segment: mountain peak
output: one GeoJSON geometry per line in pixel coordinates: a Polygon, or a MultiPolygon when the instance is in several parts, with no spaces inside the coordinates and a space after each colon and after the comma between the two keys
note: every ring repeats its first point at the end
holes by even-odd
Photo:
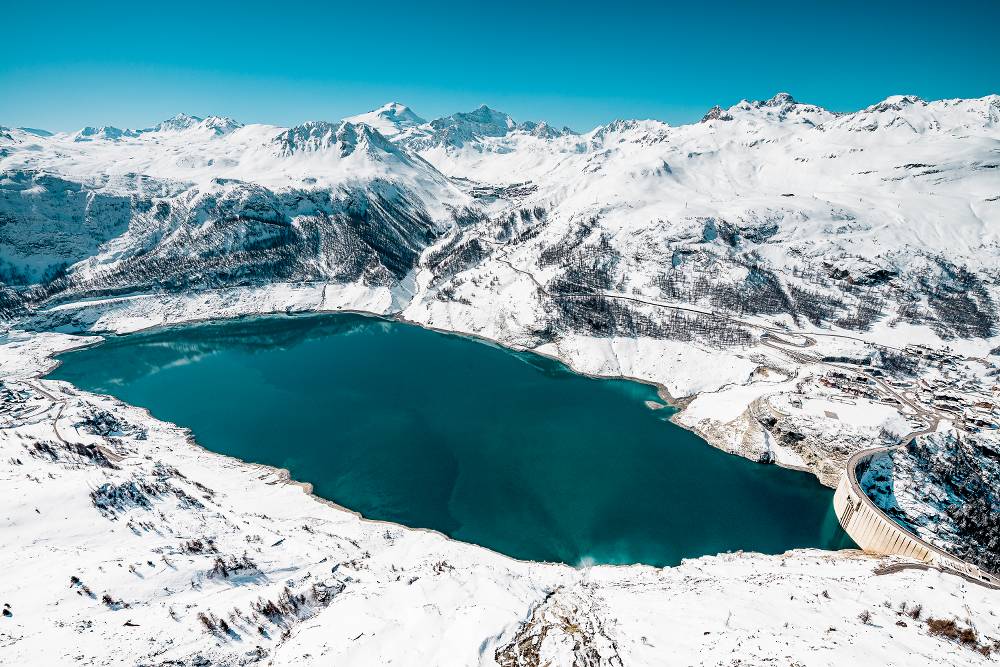
{"type": "Polygon", "coordinates": [[[496,125],[505,125],[508,129],[514,127],[514,122],[508,114],[494,109],[485,104],[482,104],[478,107],[470,112],[456,114],[452,117],[462,117],[467,120],[471,120],[482,123],[488,123],[496,125]]]}
{"type": "Polygon", "coordinates": [[[717,107],[710,110],[702,120],[706,122],[714,119],[731,120],[743,117],[751,117],[758,120],[765,120],[783,122],[788,121],[817,126],[835,116],[832,112],[818,106],[800,102],[787,92],[778,92],[769,99],[749,101],[745,99],[726,110],[717,107]]]}
{"type": "Polygon", "coordinates": [[[797,104],[797,102],[788,92],[779,92],[769,99],[763,102],[763,106],[776,107],[791,104],[797,104]]]}
{"type": "Polygon", "coordinates": [[[197,124],[198,127],[208,130],[217,135],[223,135],[243,127],[243,123],[227,116],[215,116],[213,115],[206,118],[197,124]]]}
{"type": "Polygon", "coordinates": [[[503,137],[518,126],[508,114],[495,110],[483,104],[469,112],[460,112],[431,121],[430,125],[433,131],[433,136],[424,141],[429,145],[446,145],[458,148],[469,142],[481,137],[503,137]]]}
{"type": "Polygon", "coordinates": [[[155,132],[180,132],[192,129],[204,130],[217,136],[224,135],[243,127],[243,123],[229,117],[212,115],[204,118],[184,113],[179,113],[174,116],[160,123],[151,130],[155,132]]]}
{"type": "Polygon", "coordinates": [[[700,122],[705,123],[712,120],[730,121],[733,120],[733,116],[724,110],[719,105],[715,105],[703,116],[700,122]]]}
{"type": "Polygon", "coordinates": [[[166,131],[179,131],[187,129],[196,125],[202,122],[203,118],[183,113],[179,113],[174,116],[158,124],[154,129],[159,132],[166,131]]]}
{"type": "Polygon", "coordinates": [[[411,128],[421,125],[426,121],[415,113],[407,106],[398,102],[390,102],[378,108],[365,113],[347,117],[342,120],[357,125],[363,124],[374,128],[385,137],[391,137],[411,128]]]}
{"type": "MultiPolygon", "coordinates": [[[[844,115],[833,127],[859,132],[889,131],[918,134],[939,131],[944,127],[964,126],[972,118],[948,113],[948,105],[942,102],[930,104],[915,95],[893,95],[860,111],[844,115]]],[[[988,113],[980,117],[988,120],[988,113]]]]}
{"type": "Polygon", "coordinates": [[[339,150],[340,157],[345,158],[354,153],[359,146],[364,147],[371,157],[377,152],[402,156],[401,152],[376,128],[365,123],[357,123],[347,120],[332,123],[323,121],[308,121],[298,126],[285,130],[273,139],[272,143],[276,145],[279,154],[286,157],[298,153],[314,153],[335,149],[339,150]]]}
{"type": "Polygon", "coordinates": [[[865,111],[900,111],[907,107],[914,106],[926,106],[927,102],[915,95],[893,95],[878,103],[869,107],[865,111]]]}
{"type": "Polygon", "coordinates": [[[418,125],[424,123],[424,119],[419,116],[407,106],[398,102],[390,102],[377,109],[372,112],[386,119],[401,125],[418,125]]]}
{"type": "Polygon", "coordinates": [[[550,139],[569,134],[573,133],[567,126],[560,130],[545,122],[525,121],[517,125],[517,128],[537,138],[550,139]]]}
{"type": "Polygon", "coordinates": [[[334,145],[337,141],[337,133],[346,124],[350,127],[350,123],[343,122],[333,123],[325,121],[307,121],[299,125],[286,129],[276,136],[272,141],[277,147],[281,155],[287,156],[301,152],[315,152],[334,145]]]}

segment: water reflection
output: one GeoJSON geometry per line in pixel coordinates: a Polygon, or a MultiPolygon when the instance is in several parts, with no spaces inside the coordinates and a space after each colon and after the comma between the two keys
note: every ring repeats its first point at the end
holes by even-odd
{"type": "Polygon", "coordinates": [[[691,433],[667,422],[668,411],[650,411],[643,401],[657,399],[654,389],[628,381],[584,379],[549,359],[529,354],[512,354],[495,347],[394,322],[347,314],[334,316],[274,317],[168,329],[113,339],[104,345],[68,354],[54,376],[150,409],[154,415],[191,428],[202,446],[244,459],[289,468],[294,478],[313,483],[316,493],[372,517],[430,528],[522,558],[569,562],[642,562],[657,565],[677,563],[681,558],[738,549],[777,553],[796,547],[837,548],[850,545],[831,512],[832,493],[806,474],[755,464],[711,448],[691,433]]]}

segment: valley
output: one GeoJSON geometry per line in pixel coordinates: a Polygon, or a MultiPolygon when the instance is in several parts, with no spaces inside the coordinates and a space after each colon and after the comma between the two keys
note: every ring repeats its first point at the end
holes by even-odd
{"type": "MultiPolygon", "coordinates": [[[[304,492],[278,459],[244,462],[197,447],[185,427],[122,401],[112,388],[46,379],[64,352],[109,338],[93,355],[150,329],[271,314],[362,313],[491,342],[513,351],[552,358],[579,375],[645,382],[676,410],[668,418],[720,450],[789,471],[750,467],[836,488],[852,456],[876,448],[895,448],[857,480],[880,511],[919,538],[995,573],[999,508],[1000,323],[1000,97],[935,101],[897,95],[853,113],[835,113],[782,94],[707,111],[701,122],[677,126],[651,120],[618,120],[582,133],[513,118],[486,106],[429,121],[399,103],[342,120],[283,127],[180,115],[149,129],[98,128],[48,135],[16,127],[0,129],[0,470],[9,499],[0,568],[9,573],[12,623],[0,627],[0,651],[17,660],[50,649],[63,661],[104,665],[135,654],[138,664],[295,664],[310,655],[363,664],[389,660],[397,643],[426,664],[541,664],[542,656],[569,664],[648,664],[668,646],[684,660],[727,664],[734,654],[754,664],[777,653],[807,664],[817,650],[843,661],[986,663],[999,635],[994,588],[897,556],[805,548],[772,555],[735,551],[692,558],[631,558],[626,565],[521,561],[435,533],[369,520],[304,492]],[[975,647],[930,634],[928,619],[948,617],[975,628],[975,647]]],[[[748,522],[762,513],[747,501],[729,523],[748,522]]],[[[636,415],[659,420],[636,399],[636,415]]]]}

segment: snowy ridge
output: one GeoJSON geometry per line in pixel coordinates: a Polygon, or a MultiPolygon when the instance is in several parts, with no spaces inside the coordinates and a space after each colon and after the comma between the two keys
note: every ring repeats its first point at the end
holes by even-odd
{"type": "Polygon", "coordinates": [[[80,130],[73,135],[73,141],[79,141],[106,140],[116,140],[125,137],[132,137],[137,136],[137,132],[133,130],[125,130],[111,126],[104,126],[97,128],[88,126],[80,130]]]}
{"type": "Polygon", "coordinates": [[[881,102],[840,120],[834,126],[852,131],[903,130],[915,133],[934,131],[952,131],[974,128],[981,123],[987,127],[993,127],[1000,123],[1000,96],[992,95],[976,100],[956,99],[927,102],[918,97],[910,95],[892,96],[881,102]]]}
{"type": "MultiPolygon", "coordinates": [[[[184,133],[189,131],[207,135],[222,136],[242,127],[242,123],[228,117],[210,116],[204,119],[196,116],[180,113],[169,119],[163,121],[152,128],[140,129],[124,129],[112,126],[92,127],[86,127],[70,135],[74,141],[90,141],[97,140],[114,141],[126,138],[135,138],[144,134],[155,133],[184,133]]],[[[36,130],[32,131],[25,129],[27,133],[44,138],[55,135],[47,132],[36,130]]]]}
{"type": "Polygon", "coordinates": [[[181,113],[158,124],[154,129],[144,131],[165,133],[174,132],[184,132],[190,130],[212,134],[218,136],[226,134],[240,128],[243,124],[229,117],[210,116],[206,118],[181,113]]]}

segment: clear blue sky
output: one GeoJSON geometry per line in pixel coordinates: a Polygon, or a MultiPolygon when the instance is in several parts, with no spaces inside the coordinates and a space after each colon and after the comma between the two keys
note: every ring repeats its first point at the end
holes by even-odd
{"type": "Polygon", "coordinates": [[[22,2],[0,7],[0,125],[68,130],[87,125],[148,126],[177,112],[229,115],[246,122],[295,123],[310,119],[334,120],[397,99],[428,119],[486,103],[522,119],[546,120],[583,130],[615,118],[658,118],[675,124],[697,120],[709,106],[768,97],[783,89],[801,100],[840,110],[855,110],[892,94],[911,93],[927,98],[974,97],[1000,92],[1000,0],[963,1],[823,2],[593,2],[434,2],[382,0],[349,3],[259,2],[22,2]]]}

